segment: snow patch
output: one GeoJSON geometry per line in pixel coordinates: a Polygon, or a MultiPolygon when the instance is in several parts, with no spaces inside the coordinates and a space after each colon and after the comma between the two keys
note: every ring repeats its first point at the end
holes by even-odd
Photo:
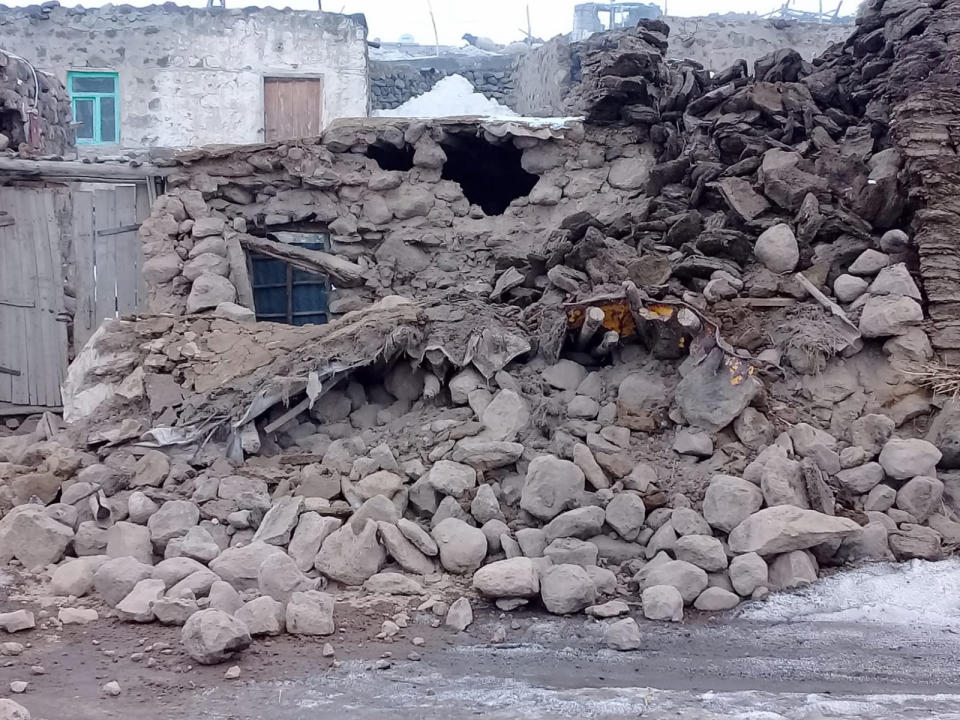
{"type": "Polygon", "coordinates": [[[374,111],[374,116],[389,117],[413,117],[424,118],[466,116],[478,116],[496,118],[518,118],[517,113],[496,101],[476,92],[473,85],[461,75],[450,75],[438,81],[430,91],[407,101],[395,109],[374,111]]]}
{"type": "Polygon", "coordinates": [[[741,613],[742,617],[755,620],[863,623],[948,628],[960,628],[960,557],[937,562],[914,560],[908,563],[877,563],[837,573],[795,592],[772,595],[765,602],[748,605],[741,613]]]}

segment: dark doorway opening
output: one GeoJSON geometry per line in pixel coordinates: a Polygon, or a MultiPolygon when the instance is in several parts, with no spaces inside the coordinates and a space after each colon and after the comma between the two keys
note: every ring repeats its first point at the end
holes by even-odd
{"type": "Polygon", "coordinates": [[[451,135],[441,143],[448,158],[443,167],[442,178],[459,183],[467,199],[472,203],[480,206],[486,215],[501,215],[513,200],[528,195],[540,178],[524,170],[521,165],[522,151],[509,142],[494,144],[475,136],[465,135],[451,135]]]}
{"type": "Polygon", "coordinates": [[[19,110],[6,110],[0,110],[0,132],[8,137],[10,148],[16,150],[20,144],[26,142],[26,138],[24,128],[24,123],[19,110]]]}
{"type": "Polygon", "coordinates": [[[387,171],[408,171],[413,168],[414,148],[407,143],[401,148],[385,143],[378,143],[368,146],[366,156],[376,161],[380,168],[387,171]]]}

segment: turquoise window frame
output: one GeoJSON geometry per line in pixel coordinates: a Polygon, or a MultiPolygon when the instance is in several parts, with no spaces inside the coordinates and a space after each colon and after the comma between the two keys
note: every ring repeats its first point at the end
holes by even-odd
{"type": "Polygon", "coordinates": [[[120,118],[119,78],[118,72],[106,72],[68,71],[67,76],[67,86],[71,101],[71,109],[74,122],[77,121],[76,104],[78,100],[87,101],[92,101],[94,106],[93,119],[93,138],[77,138],[77,144],[88,145],[119,144],[121,135],[120,118]],[[114,91],[110,93],[80,91],[75,93],[73,87],[74,78],[111,78],[114,82],[114,91]],[[114,117],[115,139],[104,141],[102,137],[102,115],[101,104],[103,98],[112,98],[114,102],[114,117]]]}

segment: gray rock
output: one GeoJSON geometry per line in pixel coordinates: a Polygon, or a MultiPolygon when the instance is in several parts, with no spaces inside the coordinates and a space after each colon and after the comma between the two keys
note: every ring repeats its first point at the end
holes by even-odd
{"type": "Polygon", "coordinates": [[[189,598],[168,598],[162,597],[151,603],[151,611],[156,620],[165,625],[181,626],[185,624],[189,617],[200,610],[196,601],[189,598]]]}
{"type": "Polygon", "coordinates": [[[678,589],[670,585],[654,585],[644,589],[641,598],[644,617],[650,620],[662,620],[674,622],[682,622],[683,614],[684,600],[678,589]]]}
{"type": "Polygon", "coordinates": [[[407,519],[402,518],[397,522],[397,527],[410,542],[421,552],[429,557],[436,557],[439,553],[439,549],[431,536],[421,527],[417,524],[407,519]]]}
{"type": "Polygon", "coordinates": [[[589,506],[568,511],[560,514],[542,528],[548,543],[559,538],[571,537],[584,539],[599,533],[603,525],[605,518],[604,508],[589,506]]]}
{"type": "Polygon", "coordinates": [[[944,492],[944,483],[935,477],[917,476],[905,483],[896,494],[896,506],[912,515],[917,521],[922,523],[934,512],[940,509],[944,492]]]}
{"type": "Polygon", "coordinates": [[[285,609],[282,603],[269,596],[263,596],[254,599],[244,604],[233,615],[246,626],[251,636],[278,635],[285,630],[285,609]]]}
{"type": "Polygon", "coordinates": [[[427,593],[421,584],[415,580],[399,573],[389,572],[382,572],[370,577],[364,584],[363,588],[368,592],[389,595],[423,595],[427,593]]]}
{"type": "Polygon", "coordinates": [[[573,447],[572,459],[575,465],[580,468],[584,475],[586,480],[595,489],[605,489],[610,486],[610,482],[603,469],[597,461],[593,453],[588,446],[582,443],[575,443],[573,447]]]}
{"type": "Polygon", "coordinates": [[[492,486],[488,484],[482,484],[477,490],[475,497],[471,502],[470,511],[478,523],[483,524],[491,520],[498,520],[503,521],[504,517],[498,500],[492,486]]]}
{"type": "Polygon", "coordinates": [[[207,564],[220,554],[221,548],[208,530],[201,526],[196,526],[189,529],[182,539],[180,545],[181,556],[191,558],[207,564]]]}
{"type": "Polygon", "coordinates": [[[474,468],[466,464],[445,460],[438,460],[428,473],[428,481],[433,489],[440,494],[460,498],[477,485],[477,474],[474,468]]]}
{"type": "Polygon", "coordinates": [[[99,619],[99,614],[95,609],[81,608],[61,608],[58,613],[58,621],[64,625],[86,625],[99,619]]]}
{"type": "Polygon", "coordinates": [[[839,562],[882,561],[893,561],[894,557],[889,545],[888,537],[889,531],[882,523],[870,521],[867,525],[862,526],[858,532],[852,534],[844,539],[835,557],[839,562]]]}
{"type": "Polygon", "coordinates": [[[539,528],[522,528],[516,531],[516,539],[524,556],[531,558],[542,557],[545,549],[548,543],[545,532],[539,528]]]}
{"type": "Polygon", "coordinates": [[[496,561],[483,566],[474,573],[472,584],[475,589],[483,595],[490,598],[515,597],[535,597],[540,591],[540,584],[539,577],[535,563],[531,559],[524,557],[517,557],[510,559],[496,561]]]}
{"type": "Polygon", "coordinates": [[[630,651],[642,648],[642,638],[639,627],[633,618],[625,618],[607,625],[604,632],[604,639],[605,643],[609,648],[620,651],[630,651]]]}
{"type": "Polygon", "coordinates": [[[391,498],[404,487],[404,479],[396,473],[384,470],[380,470],[367,475],[357,482],[354,487],[361,500],[368,500],[379,495],[391,498]]]}
{"type": "Polygon", "coordinates": [[[851,303],[867,291],[869,283],[862,278],[847,274],[842,274],[835,279],[833,287],[834,293],[837,299],[843,304],[851,303]]]}
{"type": "Polygon", "coordinates": [[[619,385],[616,403],[617,415],[617,424],[632,430],[651,431],[657,428],[657,417],[667,404],[667,391],[662,381],[647,374],[635,373],[626,377],[619,385]]]}
{"type": "Polygon", "coordinates": [[[869,491],[863,503],[864,511],[877,511],[882,513],[891,508],[896,500],[897,492],[891,487],[887,485],[877,485],[869,491]]]}
{"type": "Polygon", "coordinates": [[[93,587],[94,572],[105,562],[109,559],[105,556],[90,556],[67,561],[56,568],[52,575],[50,588],[53,595],[81,597],[87,594],[93,587]]]}
{"type": "Polygon", "coordinates": [[[906,296],[918,301],[921,301],[921,294],[905,263],[898,263],[882,269],[870,285],[869,292],[873,295],[885,295],[906,296]]]}
{"type": "Polygon", "coordinates": [[[941,544],[942,538],[936,531],[930,528],[907,522],[900,524],[899,528],[889,534],[888,539],[890,548],[898,561],[903,561],[911,559],[922,559],[932,561],[943,559],[944,551],[941,544]]]}
{"type": "Polygon", "coordinates": [[[400,567],[409,572],[424,575],[436,572],[436,563],[422,552],[409,540],[404,535],[398,527],[390,523],[380,521],[378,525],[379,536],[387,552],[397,563],[400,567]]]}
{"type": "Polygon", "coordinates": [[[923,320],[923,312],[921,306],[911,298],[903,296],[870,296],[863,307],[859,324],[859,330],[864,338],[879,338],[903,334],[912,327],[920,324],[923,320]]]}
{"type": "Polygon", "coordinates": [[[512,442],[520,431],[526,428],[529,423],[530,415],[528,403],[518,394],[511,390],[500,390],[493,398],[483,411],[480,420],[485,428],[484,434],[487,439],[512,442]]]}
{"type": "Polygon", "coordinates": [[[78,526],[73,543],[74,552],[78,557],[104,555],[106,551],[108,529],[99,527],[93,520],[81,522],[78,526]]]}
{"type": "Polygon", "coordinates": [[[466,464],[480,471],[484,471],[512,465],[518,460],[523,451],[523,445],[519,443],[503,441],[489,440],[478,438],[463,438],[457,442],[450,457],[453,461],[466,464]]]}
{"type": "Polygon", "coordinates": [[[269,596],[281,603],[287,603],[293,593],[314,588],[315,582],[306,577],[293,559],[285,554],[280,554],[266,559],[260,566],[258,573],[258,585],[261,595],[269,596]]]}
{"type": "Polygon", "coordinates": [[[595,566],[585,566],[585,570],[593,582],[598,595],[609,595],[614,594],[617,590],[617,576],[612,570],[595,566]]]}
{"type": "Polygon", "coordinates": [[[205,571],[207,568],[201,563],[193,559],[184,557],[176,557],[163,560],[153,568],[152,577],[163,580],[167,589],[175,585],[186,577],[196,572],[205,571]]]}
{"type": "Polygon", "coordinates": [[[829,540],[841,539],[860,528],[857,524],[846,518],[830,516],[811,510],[806,510],[788,504],[761,510],[751,515],[733,529],[728,538],[729,551],[738,554],[755,552],[761,555],[771,555],[810,548],[829,540]]]}
{"type": "Polygon", "coordinates": [[[694,607],[699,610],[707,612],[714,612],[728,610],[737,606],[740,601],[740,597],[734,593],[719,587],[707,587],[698,597],[694,602],[694,607]]]}
{"type": "Polygon", "coordinates": [[[723,368],[724,354],[716,348],[704,361],[687,372],[675,389],[675,403],[689,425],[715,434],[735,420],[763,389],[759,379],[742,368],[742,381],[735,384],[729,381],[734,368],[723,368]]]}
{"type": "Polygon", "coordinates": [[[606,523],[618,533],[624,540],[632,541],[637,539],[645,521],[646,511],[643,501],[639,496],[631,492],[623,492],[616,495],[607,505],[605,513],[606,523]]]}
{"type": "Polygon", "coordinates": [[[561,512],[574,506],[585,488],[585,478],[583,473],[574,463],[560,459],[552,455],[544,455],[534,459],[529,464],[520,502],[521,509],[542,520],[550,520],[561,512]]]}
{"type": "Polygon", "coordinates": [[[713,452],[713,441],[710,435],[704,432],[695,432],[685,429],[679,429],[676,434],[673,445],[673,450],[679,454],[684,455],[691,455],[696,457],[705,458],[712,456],[713,452]]]}
{"type": "Polygon", "coordinates": [[[264,517],[254,537],[254,541],[261,541],[271,545],[284,546],[288,544],[292,533],[298,522],[300,511],[303,505],[303,498],[299,496],[288,496],[277,499],[264,517]]]}
{"type": "Polygon", "coordinates": [[[237,292],[235,286],[226,278],[216,274],[204,272],[193,281],[186,305],[187,313],[194,313],[216,308],[220,303],[237,301],[237,292]]]}
{"type": "Polygon", "coordinates": [[[896,480],[903,480],[919,476],[936,477],[936,467],[942,456],[941,452],[932,443],[919,439],[891,439],[885,443],[879,457],[879,462],[887,476],[896,480]]]}
{"type": "Polygon", "coordinates": [[[835,450],[838,444],[836,438],[824,431],[806,423],[798,423],[791,427],[788,433],[793,445],[794,452],[801,457],[809,457],[813,455],[816,447],[821,445],[830,450],[835,450]]]}
{"type": "Polygon", "coordinates": [[[17,632],[34,628],[36,626],[35,617],[32,611],[21,609],[15,611],[0,613],[0,628],[9,633],[17,632]]]}
{"type": "Polygon", "coordinates": [[[148,521],[149,517],[159,509],[159,505],[151,499],[145,493],[138,491],[134,491],[128,499],[128,518],[130,522],[143,525],[148,521]]]}
{"type": "Polygon", "coordinates": [[[891,437],[895,429],[895,423],[889,416],[880,414],[867,414],[853,421],[850,427],[850,438],[852,444],[861,448],[872,458],[876,456],[891,437]]]}
{"type": "Polygon", "coordinates": [[[705,535],[687,535],[678,539],[674,544],[674,551],[677,559],[688,562],[709,572],[714,572],[726,569],[728,562],[727,557],[722,544],[720,540],[714,537],[705,535]]]}
{"type": "Polygon", "coordinates": [[[749,516],[759,510],[763,502],[763,493],[756,485],[737,477],[726,475],[716,475],[711,480],[706,490],[703,502],[703,514],[706,521],[713,527],[725,532],[729,532],[749,516]]]}
{"type": "Polygon", "coordinates": [[[836,474],[836,478],[842,487],[855,494],[862,494],[867,493],[877,487],[884,477],[884,471],[879,463],[871,462],[858,467],[842,470],[836,474]]]}
{"type": "Polygon", "coordinates": [[[816,581],[818,576],[818,566],[813,554],[805,550],[797,550],[777,556],[769,565],[769,581],[768,588],[775,591],[786,590],[802,586],[816,581]]]}
{"type": "Polygon", "coordinates": [[[166,588],[163,581],[158,579],[145,579],[138,582],[127,596],[122,599],[116,606],[117,613],[121,620],[129,622],[147,623],[153,621],[154,617],[152,606],[154,602],[162,597],[166,588]]]}
{"type": "Polygon", "coordinates": [[[761,490],[767,506],[788,505],[804,508],[809,508],[802,469],[799,462],[780,457],[773,457],[765,464],[761,474],[761,490]]]}
{"type": "Polygon", "coordinates": [[[871,276],[876,274],[889,264],[889,256],[884,253],[872,249],[868,249],[863,251],[849,267],[848,272],[853,275],[860,276],[871,276]]]}
{"type": "Polygon", "coordinates": [[[270,557],[279,556],[283,551],[275,546],[260,542],[253,542],[248,545],[241,547],[231,547],[224,551],[210,563],[210,569],[222,579],[239,591],[254,589],[258,588],[259,569],[264,560],[270,557]]]}
{"type": "Polygon", "coordinates": [[[316,556],[324,540],[332,533],[341,527],[342,523],[340,519],[321,515],[313,511],[302,513],[299,517],[298,523],[294,531],[287,550],[301,571],[306,572],[313,568],[316,556]]]}
{"type": "Polygon", "coordinates": [[[459,632],[463,632],[473,621],[473,613],[468,599],[463,596],[452,603],[445,617],[445,625],[454,629],[459,632]]]}
{"type": "Polygon", "coordinates": [[[157,512],[150,516],[147,524],[153,543],[163,549],[171,539],[184,536],[190,528],[198,524],[200,516],[199,508],[193,503],[183,500],[172,500],[164,503],[157,512]]]}
{"type": "Polygon", "coordinates": [[[707,573],[701,568],[681,560],[671,560],[658,564],[649,564],[634,576],[641,590],[660,585],[670,585],[678,590],[685,604],[692,603],[708,585],[707,573]]]}
{"type": "Polygon", "coordinates": [[[0,701],[0,720],[31,720],[31,714],[25,707],[10,699],[3,697],[0,701]]]}
{"type": "Polygon", "coordinates": [[[587,375],[586,369],[580,364],[570,360],[562,359],[555,364],[543,370],[541,376],[546,383],[556,389],[564,391],[575,391],[587,375]]]}
{"type": "Polygon", "coordinates": [[[438,546],[441,565],[449,572],[457,574],[465,574],[475,572],[482,564],[487,552],[487,541],[482,531],[469,525],[462,521],[455,518],[447,518],[439,523],[432,531],[432,536],[438,546]]]}
{"type": "Polygon", "coordinates": [[[184,625],[181,634],[181,641],[188,655],[200,664],[210,665],[226,661],[250,645],[251,639],[246,627],[242,622],[220,611],[208,609],[193,614],[184,625]]]}
{"type": "Polygon", "coordinates": [[[329,635],[335,633],[334,612],[334,598],[329,594],[314,590],[293,593],[286,607],[285,619],[287,632],[296,635],[329,635]]]}
{"type": "Polygon", "coordinates": [[[699,535],[703,535],[712,536],[712,531],[710,525],[706,521],[699,513],[690,508],[677,508],[672,510],[670,517],[670,524],[678,536],[699,535]]]}
{"type": "Polygon", "coordinates": [[[238,592],[228,583],[221,580],[213,583],[210,588],[208,595],[209,608],[220,610],[232,615],[244,604],[238,592]]]}
{"type": "Polygon", "coordinates": [[[122,557],[105,561],[95,572],[93,578],[94,587],[98,595],[110,606],[115,606],[123,600],[134,588],[141,581],[151,577],[153,572],[153,568],[130,557],[122,557]]]}
{"type": "Polygon", "coordinates": [[[593,604],[596,598],[596,591],[594,583],[588,573],[580,565],[561,564],[549,568],[542,576],[540,582],[541,599],[546,609],[551,613],[561,615],[577,612],[593,604]]]}
{"type": "Polygon", "coordinates": [[[220,579],[216,574],[209,570],[205,569],[191,574],[181,580],[167,591],[167,597],[176,598],[202,597],[207,596],[212,585],[220,579]]]}
{"type": "Polygon", "coordinates": [[[677,539],[677,535],[670,522],[666,522],[658,528],[646,543],[645,556],[649,560],[662,551],[672,551],[677,539]]]}
{"type": "Polygon", "coordinates": [[[734,420],[733,427],[737,438],[747,447],[753,450],[758,450],[772,443],[775,436],[775,430],[773,425],[764,414],[752,407],[748,407],[734,420]]]}
{"type": "Polygon", "coordinates": [[[5,564],[12,558],[19,560],[26,569],[30,570],[59,562],[74,536],[73,530],[48,516],[43,506],[30,504],[16,507],[0,520],[0,564],[5,564]]]}
{"type": "Polygon", "coordinates": [[[740,595],[744,597],[750,597],[757,588],[769,586],[768,566],[761,556],[753,552],[736,556],[730,560],[728,572],[733,589],[740,595]]]}
{"type": "Polygon", "coordinates": [[[588,616],[600,619],[607,619],[628,614],[631,608],[624,602],[617,600],[612,600],[605,603],[588,607],[585,612],[588,616]]]}
{"type": "Polygon", "coordinates": [[[755,256],[763,265],[773,272],[779,274],[791,272],[795,269],[799,260],[799,250],[797,240],[790,226],[784,223],[780,223],[767,229],[758,237],[754,249],[755,256]]]}
{"type": "Polygon", "coordinates": [[[377,522],[383,521],[394,525],[400,520],[400,511],[392,500],[383,495],[377,495],[366,500],[356,511],[349,520],[348,524],[356,528],[362,528],[368,519],[377,522]]]}
{"type": "Polygon", "coordinates": [[[589,542],[570,537],[556,539],[547,545],[543,552],[544,557],[549,558],[555,565],[564,564],[570,564],[584,566],[596,565],[598,557],[598,548],[589,542]]]}
{"type": "Polygon", "coordinates": [[[362,528],[356,528],[350,523],[330,534],[323,543],[315,561],[316,569],[328,577],[345,585],[360,586],[367,578],[380,571],[385,562],[386,553],[377,540],[377,523],[368,519],[362,528]]]}

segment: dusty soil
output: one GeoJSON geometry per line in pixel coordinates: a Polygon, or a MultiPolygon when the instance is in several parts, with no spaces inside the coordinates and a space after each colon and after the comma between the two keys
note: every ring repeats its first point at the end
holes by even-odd
{"type": "Polygon", "coordinates": [[[16,697],[36,718],[86,720],[118,717],[163,720],[200,717],[227,720],[285,720],[327,718],[445,718],[465,714],[487,718],[620,717],[691,718],[745,717],[740,712],[765,710],[764,718],[887,717],[960,717],[960,679],[955,670],[960,659],[960,636],[948,631],[929,632],[894,626],[756,622],[699,616],[678,627],[641,622],[646,646],[636,653],[616,653],[603,648],[600,623],[582,618],[562,619],[526,609],[504,616],[492,609],[479,610],[474,624],[462,635],[431,626],[430,613],[413,613],[410,625],[388,642],[373,639],[389,608],[358,610],[342,606],[336,609],[340,630],[332,638],[296,639],[288,636],[258,641],[235,661],[242,670],[239,680],[224,680],[224,672],[232,663],[212,667],[196,666],[180,649],[177,628],[128,625],[106,618],[85,627],[69,626],[58,632],[36,630],[2,638],[31,644],[22,655],[0,661],[0,688],[18,679],[30,682],[27,693],[16,697]],[[105,697],[100,686],[116,679],[124,691],[118,698],[105,697]],[[336,648],[336,658],[324,658],[321,649],[328,639],[336,648]],[[506,643],[489,642],[500,625],[506,630],[506,643]],[[373,665],[386,655],[392,666],[381,671],[373,665]],[[413,637],[424,637],[424,647],[414,647],[413,637]],[[30,669],[42,665],[43,675],[30,669]]]}

